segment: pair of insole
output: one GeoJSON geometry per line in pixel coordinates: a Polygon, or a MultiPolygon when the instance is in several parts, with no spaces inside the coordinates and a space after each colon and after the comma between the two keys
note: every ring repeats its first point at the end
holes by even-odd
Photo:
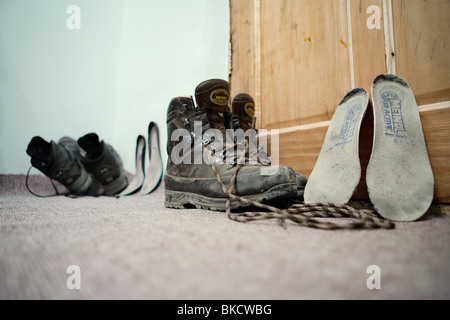
{"type": "MultiPolygon", "coordinates": [[[[434,180],[427,150],[416,100],[410,87],[405,80],[395,75],[383,74],[375,79],[371,88],[374,117],[374,133],[372,151],[366,173],[366,181],[370,200],[379,214],[388,219],[396,221],[413,221],[419,219],[430,207],[434,193],[434,180]]],[[[354,89],[346,95],[339,105],[331,121],[318,159],[305,187],[304,197],[305,203],[326,202],[344,204],[350,200],[361,178],[361,167],[359,157],[359,135],[361,124],[369,102],[369,93],[363,89],[354,89]]]]}
{"type": "Polygon", "coordinates": [[[121,192],[119,196],[124,196],[133,194],[139,191],[143,195],[149,194],[155,190],[161,182],[163,174],[163,170],[159,142],[159,129],[155,122],[150,122],[148,129],[148,143],[149,163],[146,174],[144,171],[145,169],[146,145],[145,138],[141,135],[138,136],[136,146],[136,155],[135,159],[136,163],[136,172],[126,189],[121,192]]]}

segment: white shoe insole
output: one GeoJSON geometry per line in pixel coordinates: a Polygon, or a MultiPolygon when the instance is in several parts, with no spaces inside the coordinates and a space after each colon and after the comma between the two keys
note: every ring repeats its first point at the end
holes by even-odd
{"type": "Polygon", "coordinates": [[[348,202],[352,196],[359,182],[361,175],[361,169],[359,157],[359,135],[361,124],[367,108],[369,96],[366,90],[362,89],[354,89],[346,95],[337,108],[334,114],[326,134],[322,148],[314,168],[307,182],[304,193],[304,203],[329,202],[339,204],[344,204],[348,202]]]}
{"type": "Polygon", "coordinates": [[[372,84],[372,98],[374,113],[374,134],[373,147],[366,175],[367,185],[370,199],[379,214],[388,219],[399,221],[414,221],[421,217],[429,208],[433,199],[434,191],[434,179],[427,151],[417,104],[413,93],[406,81],[397,76],[385,74],[377,77],[372,84]]]}

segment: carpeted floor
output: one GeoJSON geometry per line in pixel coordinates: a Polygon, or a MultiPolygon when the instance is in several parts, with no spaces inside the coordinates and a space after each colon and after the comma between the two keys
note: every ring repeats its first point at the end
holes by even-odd
{"type": "MultiPolygon", "coordinates": [[[[199,210],[177,210],[164,208],[164,185],[148,196],[135,195],[119,199],[104,197],[87,197],[74,199],[62,196],[42,199],[27,193],[24,175],[0,175],[0,299],[251,299],[450,299],[450,216],[442,214],[428,214],[419,221],[410,223],[397,223],[394,230],[369,230],[325,231],[301,227],[289,222],[286,230],[274,221],[265,221],[243,224],[229,220],[225,213],[199,210]],[[73,265],[79,266],[81,289],[68,289],[67,279],[75,274],[67,274],[67,268],[73,265]],[[366,271],[372,264],[379,267],[381,288],[369,290],[366,280],[373,275],[366,271]]],[[[41,192],[50,194],[53,190],[47,178],[33,174],[30,187],[39,186],[41,192]]]]}

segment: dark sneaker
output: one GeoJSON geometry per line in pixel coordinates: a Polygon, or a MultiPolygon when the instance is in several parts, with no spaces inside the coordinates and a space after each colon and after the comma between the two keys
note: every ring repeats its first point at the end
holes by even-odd
{"type": "MultiPolygon", "coordinates": [[[[196,108],[192,97],[180,97],[172,99],[168,107],[167,118],[168,139],[167,150],[169,156],[166,172],[164,176],[165,186],[165,206],[175,208],[184,208],[192,206],[199,208],[222,211],[226,210],[227,195],[223,192],[211,166],[205,159],[214,154],[215,167],[225,186],[229,188],[232,176],[236,169],[234,164],[226,163],[223,154],[224,149],[216,150],[211,140],[204,137],[210,129],[215,129],[222,133],[225,141],[225,114],[230,111],[228,106],[229,92],[229,84],[222,80],[209,80],[200,84],[196,89],[196,97],[198,108],[196,108]],[[200,151],[200,161],[195,161],[198,155],[200,151]],[[176,129],[183,129],[176,133],[176,129]],[[195,129],[200,127],[201,132],[195,129]]],[[[258,202],[264,202],[283,199],[290,200],[296,195],[297,186],[295,180],[295,174],[291,168],[283,166],[279,167],[277,173],[270,175],[261,175],[261,169],[266,167],[259,163],[255,165],[244,163],[238,172],[233,194],[258,202]]],[[[249,205],[236,201],[231,201],[231,210],[249,205]]]]}
{"type": "Polygon", "coordinates": [[[66,187],[71,194],[78,195],[83,195],[87,193],[92,183],[92,177],[86,170],[80,161],[79,156],[80,149],[77,144],[72,138],[66,137],[61,138],[57,144],[53,141],[47,142],[42,138],[37,136],[32,139],[27,148],[26,152],[31,158],[31,165],[39,170],[48,177],[59,182],[66,187]]]}
{"type": "MultiPolygon", "coordinates": [[[[254,116],[255,112],[255,103],[253,98],[249,95],[245,93],[240,93],[233,98],[232,105],[232,125],[235,130],[241,128],[244,132],[250,129],[255,129],[256,119],[254,116]]],[[[307,178],[301,173],[296,173],[297,191],[297,195],[296,199],[303,201],[303,197],[305,186],[307,182],[307,178]]],[[[267,161],[268,156],[260,152],[263,161],[267,161]]]]}
{"type": "Polygon", "coordinates": [[[79,145],[83,151],[80,157],[81,161],[89,172],[91,172],[94,176],[101,184],[104,191],[104,195],[112,196],[118,194],[127,187],[127,181],[125,173],[122,167],[123,166],[121,158],[111,145],[107,144],[103,141],[99,141],[98,135],[94,133],[90,133],[77,140],[79,145]]]}

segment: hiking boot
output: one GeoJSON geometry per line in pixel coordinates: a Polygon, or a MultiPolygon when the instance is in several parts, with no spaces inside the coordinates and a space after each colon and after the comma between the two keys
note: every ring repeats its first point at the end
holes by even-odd
{"type": "Polygon", "coordinates": [[[225,130],[227,126],[226,121],[227,114],[230,114],[229,101],[230,93],[230,85],[228,81],[217,79],[213,79],[202,82],[195,88],[195,98],[199,109],[205,110],[207,119],[211,128],[221,130],[225,138],[225,130]]]}
{"type": "MultiPolygon", "coordinates": [[[[222,138],[225,142],[226,113],[230,111],[228,106],[229,96],[229,83],[225,81],[212,79],[201,83],[196,88],[196,97],[198,108],[196,108],[192,97],[178,97],[171,100],[167,113],[167,121],[168,139],[167,150],[169,157],[164,179],[165,183],[165,203],[166,207],[179,208],[193,207],[221,211],[225,211],[227,199],[214,173],[212,166],[205,161],[208,153],[214,156],[215,167],[225,186],[229,189],[232,176],[236,169],[235,164],[226,163],[222,152],[226,149],[214,149],[212,140],[206,139],[204,134],[210,129],[215,129],[224,134],[222,138]],[[199,152],[201,152],[201,162],[197,161],[199,152]],[[201,132],[195,129],[196,125],[201,128],[201,132]]],[[[292,199],[296,194],[295,174],[291,168],[280,166],[276,174],[267,176],[261,175],[262,164],[251,165],[244,163],[238,172],[236,182],[232,193],[257,202],[285,199],[292,199]]],[[[231,201],[231,211],[249,205],[236,201],[231,201]]]]}
{"type": "Polygon", "coordinates": [[[48,142],[38,136],[34,136],[28,146],[26,152],[31,158],[31,162],[32,166],[38,169],[49,178],[57,181],[66,187],[71,194],[78,195],[82,195],[87,193],[92,183],[92,176],[86,170],[80,161],[79,156],[80,149],[75,140],[69,137],[62,137],[57,144],[53,141],[48,142]]]}
{"type": "Polygon", "coordinates": [[[104,191],[104,195],[110,196],[118,194],[127,187],[127,180],[124,171],[122,167],[123,163],[119,155],[111,145],[107,144],[103,141],[99,141],[98,135],[93,132],[82,137],[78,141],[78,145],[82,148],[83,152],[80,156],[81,161],[89,172],[91,172],[94,176],[102,185],[104,191]]]}
{"type": "MultiPolygon", "coordinates": [[[[255,111],[255,103],[253,98],[249,95],[245,93],[240,93],[233,98],[232,105],[232,125],[235,130],[240,129],[244,130],[244,132],[250,129],[255,129],[256,122],[256,118],[254,117],[255,111]]],[[[296,172],[297,194],[296,199],[303,201],[303,197],[305,186],[307,182],[307,178],[302,174],[296,172]]],[[[269,157],[265,153],[260,151],[259,153],[262,161],[268,162],[269,157]]]]}
{"type": "Polygon", "coordinates": [[[254,118],[255,110],[255,104],[253,98],[249,95],[244,93],[240,93],[234,97],[232,102],[233,124],[233,128],[236,130],[240,128],[245,132],[249,129],[255,129],[255,116],[254,118]]]}

